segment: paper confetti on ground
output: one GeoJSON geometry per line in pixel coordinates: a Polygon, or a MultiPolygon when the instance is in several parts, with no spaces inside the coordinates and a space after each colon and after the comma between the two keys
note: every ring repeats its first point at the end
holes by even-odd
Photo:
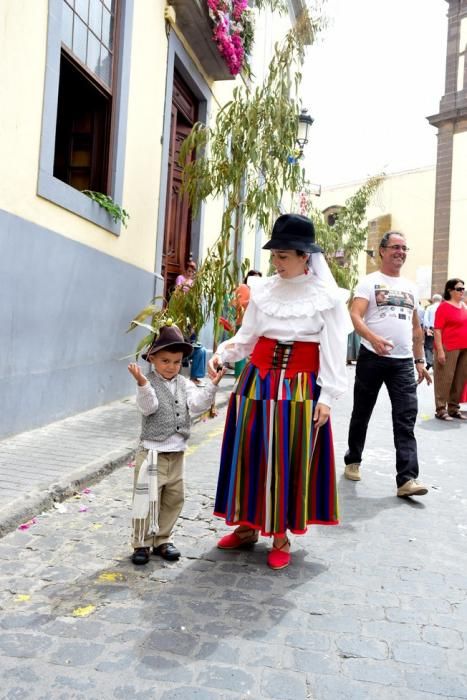
{"type": "Polygon", "coordinates": [[[73,610],[72,615],[74,617],[86,617],[93,613],[95,611],[96,607],[97,606],[91,604],[83,607],[79,607],[73,610]]]}
{"type": "Polygon", "coordinates": [[[36,524],[36,518],[32,518],[32,519],[26,522],[19,525],[18,529],[21,530],[26,530],[30,528],[32,526],[36,524]]]}
{"type": "Polygon", "coordinates": [[[103,572],[98,576],[98,581],[103,582],[111,582],[124,581],[125,577],[121,573],[115,572],[103,572]]]}

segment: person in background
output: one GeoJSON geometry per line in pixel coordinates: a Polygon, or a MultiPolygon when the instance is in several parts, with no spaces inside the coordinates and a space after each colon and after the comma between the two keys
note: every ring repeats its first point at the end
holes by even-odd
{"type": "MultiPolygon", "coordinates": [[[[203,385],[206,372],[206,357],[207,355],[205,347],[198,341],[197,333],[193,331],[188,339],[193,348],[192,353],[187,359],[190,365],[190,380],[195,384],[199,386],[203,385]]],[[[191,259],[186,263],[185,273],[178,275],[175,281],[176,287],[180,288],[186,293],[190,290],[194,282],[197,269],[196,263],[191,259]]]]}
{"type": "Polygon", "coordinates": [[[435,417],[444,421],[451,421],[455,418],[461,420],[467,420],[467,416],[460,411],[460,403],[467,378],[467,309],[463,301],[465,286],[463,280],[453,277],[446,282],[444,293],[444,300],[435,312],[434,331],[435,361],[434,366],[434,381],[436,410],[435,417]]]}
{"type": "Polygon", "coordinates": [[[346,365],[352,365],[353,362],[357,360],[360,348],[361,340],[359,335],[354,331],[348,334],[347,347],[346,365]]]}
{"type": "Polygon", "coordinates": [[[434,294],[430,304],[426,307],[423,319],[424,341],[424,346],[426,362],[426,369],[429,370],[433,365],[434,330],[434,320],[436,311],[442,299],[441,294],[434,294]]]}
{"type": "Polygon", "coordinates": [[[271,251],[271,260],[277,274],[254,283],[241,327],[235,335],[220,345],[208,364],[211,378],[226,361],[235,361],[251,356],[232,392],[227,413],[214,513],[236,529],[218,540],[218,548],[231,550],[256,544],[259,534],[273,538],[272,550],[268,553],[267,564],[274,570],[286,568],[291,560],[288,532],[304,534],[310,524],[333,525],[338,523],[338,506],[332,433],[329,419],[333,402],[345,392],[347,384],[345,363],[347,335],[350,329],[350,321],[344,298],[331,273],[321,249],[316,243],[313,221],[301,215],[286,214],[279,217],[274,225],[271,238],[263,248],[271,251]]]}
{"type": "Polygon", "coordinates": [[[175,287],[181,287],[184,292],[188,292],[193,284],[196,273],[197,268],[196,264],[193,260],[189,260],[186,265],[184,273],[177,276],[175,282],[175,287]]]}
{"type": "MultiPolygon", "coordinates": [[[[250,290],[249,279],[252,277],[262,277],[262,272],[252,269],[251,268],[246,275],[242,284],[237,287],[234,293],[233,305],[236,311],[236,331],[238,331],[241,326],[243,316],[248,305],[250,297],[250,290]]],[[[242,359],[242,360],[235,362],[235,376],[237,379],[246,364],[247,359],[242,359]]]]}

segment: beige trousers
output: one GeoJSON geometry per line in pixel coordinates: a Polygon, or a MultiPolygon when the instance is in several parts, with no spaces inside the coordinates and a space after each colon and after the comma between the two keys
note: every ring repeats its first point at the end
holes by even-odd
{"type": "Polygon", "coordinates": [[[442,366],[437,360],[435,351],[434,372],[434,384],[436,411],[438,414],[447,409],[451,413],[459,409],[459,401],[462,394],[464,385],[467,381],[467,349],[459,350],[445,351],[446,363],[442,366]]]}
{"type": "MultiPolygon", "coordinates": [[[[172,532],[184,504],[184,452],[165,452],[158,453],[157,466],[159,513],[158,521],[159,531],[157,535],[146,535],[149,527],[149,516],[146,520],[145,529],[144,547],[156,547],[171,540],[172,532]]],[[[137,453],[135,460],[134,479],[133,487],[135,487],[140,469],[148,452],[145,448],[137,453]]],[[[135,548],[142,545],[132,543],[135,548]]]]}

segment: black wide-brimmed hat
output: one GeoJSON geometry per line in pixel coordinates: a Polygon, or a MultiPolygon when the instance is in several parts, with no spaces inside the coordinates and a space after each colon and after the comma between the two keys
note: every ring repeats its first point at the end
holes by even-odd
{"type": "Polygon", "coordinates": [[[193,348],[191,344],[185,341],[180,329],[174,325],[168,325],[160,328],[159,334],[156,336],[148,350],[141,356],[143,360],[148,360],[150,356],[162,350],[168,350],[172,352],[182,352],[184,357],[188,357],[193,352],[193,348]]]}
{"type": "Polygon", "coordinates": [[[276,221],[273,228],[270,240],[263,247],[263,249],[294,250],[306,252],[310,253],[323,252],[323,249],[315,243],[315,231],[313,223],[310,218],[297,214],[283,214],[276,221]]]}

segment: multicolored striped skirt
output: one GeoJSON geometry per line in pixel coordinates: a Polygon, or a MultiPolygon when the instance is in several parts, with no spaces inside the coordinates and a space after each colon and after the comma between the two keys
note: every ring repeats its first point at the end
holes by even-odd
{"type": "MultiPolygon", "coordinates": [[[[338,508],[333,443],[330,420],[318,430],[313,425],[313,412],[319,397],[320,387],[316,384],[317,369],[293,372],[289,354],[281,352],[279,367],[274,360],[270,368],[254,365],[256,348],[251,361],[244,369],[231,395],[227,413],[214,513],[224,519],[228,525],[247,525],[258,530],[264,535],[282,535],[288,530],[296,534],[304,534],[309,524],[338,525],[338,508]]],[[[317,358],[318,354],[316,344],[297,343],[292,345],[308,346],[309,357],[313,344],[317,358]]]]}

